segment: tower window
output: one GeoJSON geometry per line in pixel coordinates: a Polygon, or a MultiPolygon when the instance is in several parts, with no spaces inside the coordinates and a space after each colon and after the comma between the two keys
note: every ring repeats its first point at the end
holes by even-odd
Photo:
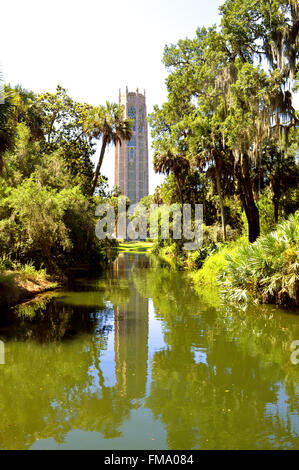
{"type": "Polygon", "coordinates": [[[139,133],[142,133],[143,131],[143,108],[139,108],[139,133]]]}
{"type": "Polygon", "coordinates": [[[133,119],[133,131],[136,131],[136,108],[132,106],[130,108],[129,106],[128,113],[128,117],[131,119],[133,119]]]}
{"type": "Polygon", "coordinates": [[[135,147],[130,147],[128,150],[128,155],[129,159],[128,157],[129,162],[133,162],[135,159],[135,149],[136,151],[135,147]]]}

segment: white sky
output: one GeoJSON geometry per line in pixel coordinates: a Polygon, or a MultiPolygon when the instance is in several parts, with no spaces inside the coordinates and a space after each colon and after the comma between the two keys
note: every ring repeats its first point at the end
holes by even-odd
{"type": "MultiPolygon", "coordinates": [[[[155,104],[161,105],[166,98],[165,80],[167,73],[161,61],[165,44],[176,43],[180,38],[193,37],[198,26],[209,26],[219,21],[218,8],[225,0],[87,0],[83,1],[71,0],[9,0],[2,3],[0,11],[0,42],[1,46],[0,63],[4,76],[5,82],[21,85],[36,92],[49,91],[54,92],[58,83],[65,87],[74,99],[94,105],[104,104],[106,100],[118,102],[118,89],[127,86],[132,92],[138,88],[146,91],[148,113],[155,104]]],[[[102,172],[109,178],[110,186],[114,185],[114,148],[111,147],[105,157],[102,172]]],[[[150,193],[163,178],[154,174],[151,163],[152,153],[150,149],[150,193]]]]}

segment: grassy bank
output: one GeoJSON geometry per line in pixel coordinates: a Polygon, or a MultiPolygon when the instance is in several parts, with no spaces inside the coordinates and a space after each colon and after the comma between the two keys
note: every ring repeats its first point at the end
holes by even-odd
{"type": "Polygon", "coordinates": [[[189,273],[197,291],[201,291],[205,287],[210,287],[219,291],[224,298],[234,303],[245,303],[257,301],[263,303],[267,303],[299,307],[299,212],[277,226],[275,231],[258,238],[256,242],[251,244],[242,238],[216,251],[206,258],[200,270],[189,273]]]}
{"type": "Polygon", "coordinates": [[[0,306],[6,306],[15,304],[32,298],[41,293],[57,288],[60,284],[58,282],[47,274],[45,269],[38,270],[30,263],[23,265],[15,264],[9,269],[0,268],[0,306]]]}
{"type": "Polygon", "coordinates": [[[242,237],[236,241],[224,246],[218,250],[214,251],[211,255],[207,257],[204,261],[201,269],[195,271],[191,271],[189,274],[192,280],[197,288],[210,287],[214,289],[218,289],[218,284],[217,280],[220,273],[225,268],[228,261],[228,256],[234,256],[235,253],[237,253],[240,247],[249,243],[242,237]]]}
{"type": "Polygon", "coordinates": [[[125,242],[119,243],[119,244],[117,248],[118,252],[123,253],[148,253],[152,250],[153,246],[153,243],[148,241],[127,241],[129,242],[125,242]]]}

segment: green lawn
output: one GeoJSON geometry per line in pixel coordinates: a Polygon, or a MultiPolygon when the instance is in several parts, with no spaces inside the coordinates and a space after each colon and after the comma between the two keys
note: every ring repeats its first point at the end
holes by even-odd
{"type": "Polygon", "coordinates": [[[124,253],[130,252],[131,253],[142,253],[148,252],[152,249],[153,245],[153,243],[152,242],[144,241],[131,241],[129,242],[125,242],[119,243],[118,250],[119,252],[124,253]]]}

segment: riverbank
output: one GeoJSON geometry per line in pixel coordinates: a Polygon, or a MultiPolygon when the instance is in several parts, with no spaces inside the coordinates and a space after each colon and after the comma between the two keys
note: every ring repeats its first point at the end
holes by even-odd
{"type": "Polygon", "coordinates": [[[234,304],[243,304],[256,303],[273,304],[293,308],[299,307],[299,213],[297,212],[276,226],[275,230],[258,238],[253,244],[243,237],[231,242],[223,244],[205,245],[199,250],[187,253],[183,253],[175,249],[175,244],[162,248],[157,255],[173,269],[182,269],[186,270],[196,290],[201,293],[206,288],[218,291],[221,297],[234,304]]]}
{"type": "Polygon", "coordinates": [[[21,270],[17,271],[0,271],[0,307],[9,306],[32,299],[33,298],[42,293],[56,289],[60,286],[60,282],[56,279],[46,274],[45,270],[36,271],[32,268],[31,272],[25,272],[21,270]]]}
{"type": "MultiPolygon", "coordinates": [[[[37,270],[31,262],[23,265],[17,262],[13,262],[8,258],[2,260],[0,267],[0,307],[7,307],[32,300],[39,295],[58,288],[62,286],[69,277],[69,272],[73,274],[79,271],[90,271],[91,265],[86,263],[68,268],[66,276],[52,276],[48,274],[45,269],[41,269],[37,270]]],[[[121,243],[110,251],[115,250],[114,255],[116,256],[120,253],[130,253],[134,254],[141,253],[149,253],[153,246],[153,242],[143,241],[138,241],[121,243]]]]}

